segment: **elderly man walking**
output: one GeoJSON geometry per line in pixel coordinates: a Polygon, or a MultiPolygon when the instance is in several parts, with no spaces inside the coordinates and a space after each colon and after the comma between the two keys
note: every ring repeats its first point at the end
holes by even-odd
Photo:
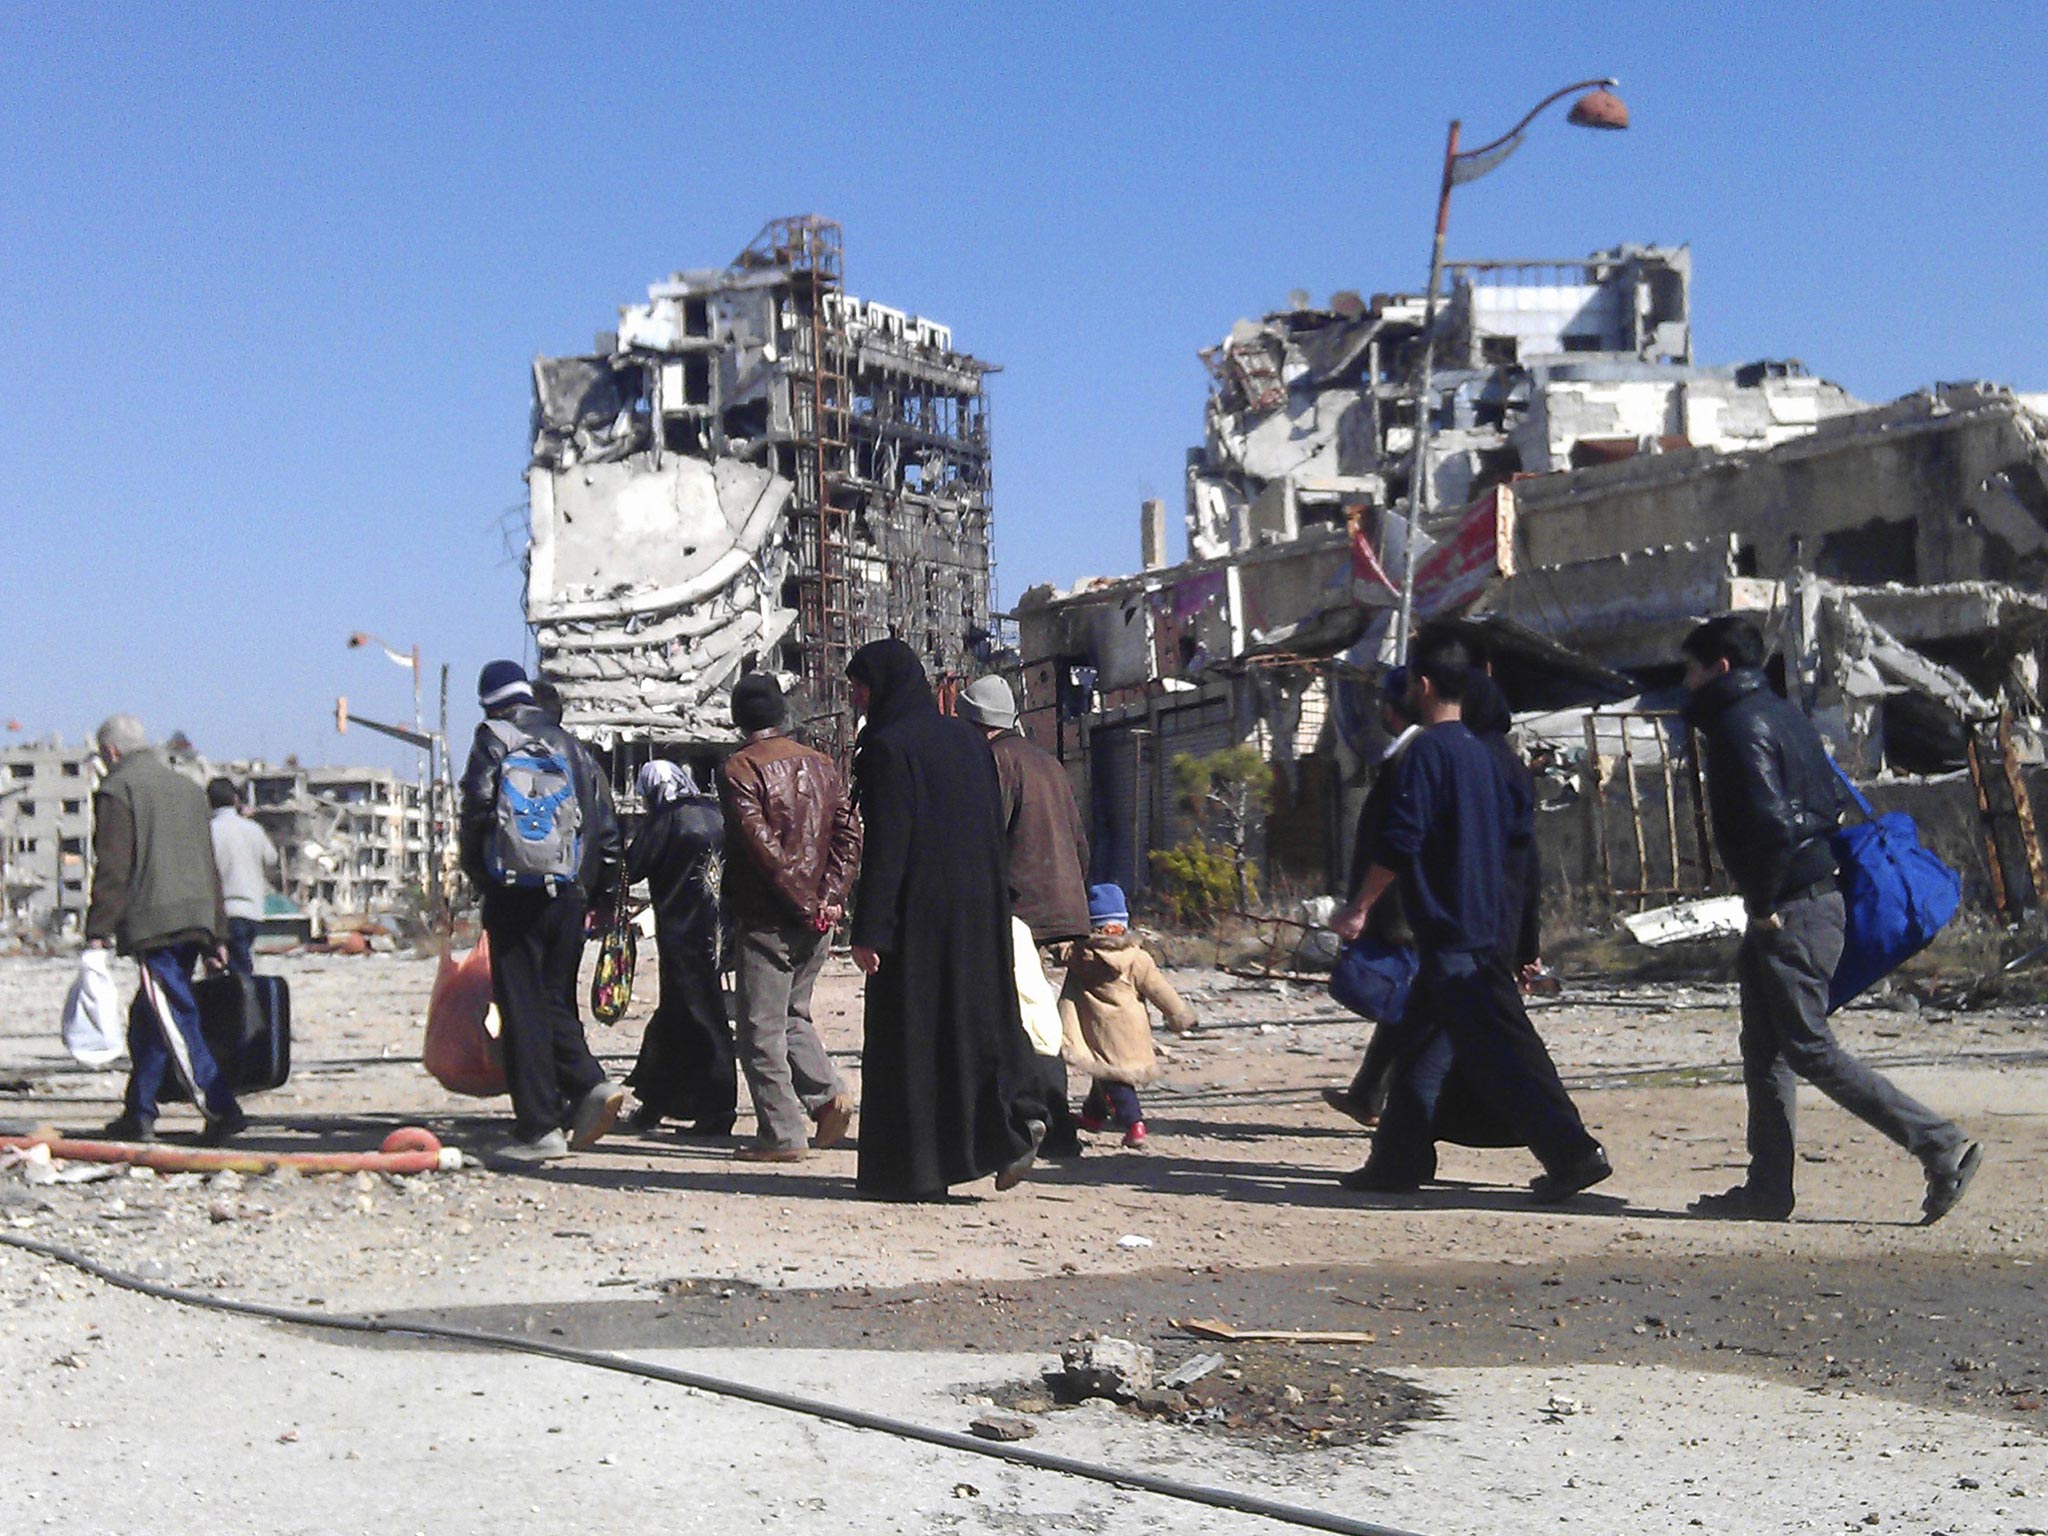
{"type": "MultiPolygon", "coordinates": [[[[1010,685],[998,676],[986,676],[967,686],[955,705],[959,717],[983,729],[995,761],[1001,790],[1012,914],[1030,930],[1033,942],[1046,959],[1064,970],[1073,944],[1091,931],[1088,883],[1089,845],[1067,772],[1057,759],[1024,737],[1018,729],[1018,707],[1010,685]]],[[[1040,1152],[1049,1157],[1076,1156],[1082,1151],[1077,1125],[1069,1106],[1065,1063],[1056,1055],[1037,1058],[1046,1098],[1048,1129],[1040,1152]]]]}
{"type": "Polygon", "coordinates": [[[228,929],[209,831],[209,807],[202,791],[150,749],[143,726],[132,716],[116,714],[100,725],[96,740],[106,774],[94,797],[94,875],[86,922],[87,944],[100,949],[111,943],[139,964],[142,982],[129,1015],[128,1042],[131,1064],[122,1114],[105,1128],[112,1140],[153,1141],[158,1101],[173,1073],[205,1117],[204,1143],[219,1145],[245,1128],[247,1120],[205,1043],[192,987],[193,971],[203,955],[219,966],[227,962],[221,943],[228,929]]]}

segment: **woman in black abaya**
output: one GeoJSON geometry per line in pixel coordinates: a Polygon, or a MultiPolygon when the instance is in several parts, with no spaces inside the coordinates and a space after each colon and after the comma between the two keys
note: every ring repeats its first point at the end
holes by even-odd
{"type": "Polygon", "coordinates": [[[939,712],[917,656],[907,645],[891,638],[861,647],[846,668],[865,722],[857,742],[853,781],[866,837],[850,935],[856,960],[866,974],[857,1188],[875,1197],[920,1200],[995,1172],[1006,1189],[1027,1171],[1044,1128],[1044,1110],[1035,1097],[1032,1050],[1019,1016],[1008,908],[1005,839],[996,766],[981,730],[939,712]]]}

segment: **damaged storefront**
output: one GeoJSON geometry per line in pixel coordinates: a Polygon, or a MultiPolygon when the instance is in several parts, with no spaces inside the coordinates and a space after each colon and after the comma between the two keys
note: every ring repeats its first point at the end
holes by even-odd
{"type": "Polygon", "coordinates": [[[1186,564],[1166,567],[1157,504],[1146,509],[1141,574],[1027,593],[1018,611],[1030,729],[1069,764],[1101,840],[1096,875],[1146,887],[1149,856],[1185,834],[1171,803],[1171,757],[1252,741],[1273,766],[1273,811],[1257,849],[1271,885],[1300,892],[1343,889],[1351,823],[1379,743],[1372,689],[1389,659],[1417,448],[1429,454],[1436,503],[1417,509],[1415,606],[1418,621],[1460,621],[1490,654],[1546,787],[1553,866],[1567,883],[1631,910],[1713,891],[1690,743],[1679,726],[1678,639],[1711,613],[1750,611],[1770,638],[1775,675],[1813,716],[1846,768],[1885,795],[1927,784],[1958,802],[1956,838],[1977,898],[2002,910],[2026,904],[2041,885],[2026,784],[2040,763],[2040,667],[2048,632],[2048,403],[1989,385],[1948,385],[1872,407],[1790,361],[1715,368],[1693,363],[1687,250],[1621,246],[1578,262],[1453,263],[1454,295],[1439,321],[1427,433],[1419,433],[1412,379],[1422,343],[1419,298],[1339,294],[1321,309],[1294,294],[1287,309],[1240,325],[1205,357],[1213,376],[1204,443],[1189,454],[1186,564]]]}

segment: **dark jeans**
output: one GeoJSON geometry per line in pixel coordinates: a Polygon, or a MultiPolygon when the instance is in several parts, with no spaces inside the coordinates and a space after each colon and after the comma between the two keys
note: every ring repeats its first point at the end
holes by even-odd
{"type": "Polygon", "coordinates": [[[743,927],[738,933],[738,1052],[756,1114],[756,1139],[763,1144],[787,1149],[807,1146],[811,1117],[845,1090],[811,1018],[811,997],[827,954],[826,936],[805,924],[793,923],[777,927],[743,927]]]}
{"type": "Polygon", "coordinates": [[[145,1121],[154,1120],[167,1076],[173,1073],[209,1121],[234,1113],[237,1102],[204,1041],[190,978],[203,950],[198,943],[181,943],[143,951],[137,957],[142,970],[141,984],[129,1013],[128,1043],[131,1066],[124,1102],[128,1114],[145,1121]]]}
{"type": "Polygon", "coordinates": [[[1127,1128],[1142,1122],[1143,1114],[1138,1094],[1131,1084],[1096,1079],[1084,1103],[1082,1117],[1109,1121],[1127,1128]]]}
{"type": "Polygon", "coordinates": [[[552,897],[540,891],[490,890],[483,900],[483,924],[489,936],[493,991],[502,1026],[502,1046],[517,1135],[526,1141],[564,1127],[574,1106],[606,1077],[588,1046],[576,1006],[577,970],[584,942],[585,901],[578,890],[552,897]]]}
{"type": "Polygon", "coordinates": [[[1424,953],[1409,1007],[1422,1026],[1403,1042],[1368,1166],[1393,1178],[1424,1181],[1434,1177],[1436,1165],[1435,1124],[1438,1104],[1455,1059],[1462,1080],[1484,1111],[1515,1143],[1529,1147],[1548,1172],[1562,1173],[1596,1146],[1567,1094],[1546,1047],[1529,1021],[1507,960],[1488,952],[1424,953]]]}
{"type": "Polygon", "coordinates": [[[1966,1140],[1960,1129],[1842,1050],[1827,1023],[1827,990],[1844,943],[1844,904],[1840,893],[1830,890],[1786,903],[1779,911],[1781,930],[1749,930],[1737,954],[1742,1016],[1741,1047],[1748,1107],[1749,1187],[1761,1196],[1792,1197],[1795,1165],[1796,1078],[1802,1078],[1927,1164],[1943,1160],[1966,1140]]]}
{"type": "Polygon", "coordinates": [[[232,917],[227,920],[226,946],[228,951],[230,973],[253,976],[253,945],[257,936],[258,924],[254,919],[232,917]]]}

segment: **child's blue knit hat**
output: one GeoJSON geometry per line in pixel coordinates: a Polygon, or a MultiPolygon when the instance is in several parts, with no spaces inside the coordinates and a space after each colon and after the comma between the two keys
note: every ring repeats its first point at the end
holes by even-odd
{"type": "Polygon", "coordinates": [[[1124,892],[1118,885],[1111,883],[1093,885],[1089,890],[1089,912],[1092,925],[1099,927],[1109,923],[1129,924],[1128,906],[1124,892]]]}

